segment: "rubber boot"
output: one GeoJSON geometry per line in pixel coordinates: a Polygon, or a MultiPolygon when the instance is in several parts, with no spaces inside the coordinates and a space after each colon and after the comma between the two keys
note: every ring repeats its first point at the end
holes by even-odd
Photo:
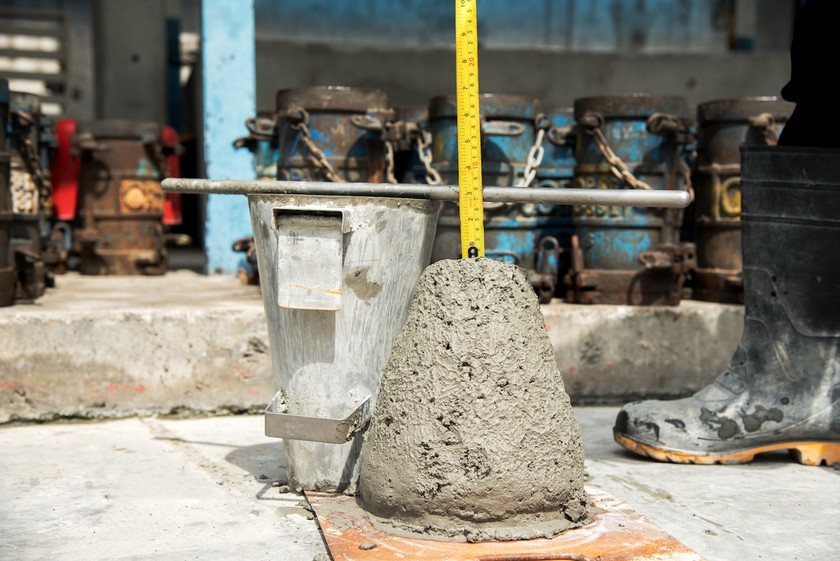
{"type": "Polygon", "coordinates": [[[622,407],[613,430],[617,443],[634,452],[661,461],[704,464],[729,464],[750,462],[758,452],[789,449],[800,463],[811,465],[840,463],[840,256],[840,150],[778,147],[742,148],[742,244],[744,264],[745,322],[742,338],[729,366],[714,383],[690,397],[673,401],[638,401],[622,407]]]}

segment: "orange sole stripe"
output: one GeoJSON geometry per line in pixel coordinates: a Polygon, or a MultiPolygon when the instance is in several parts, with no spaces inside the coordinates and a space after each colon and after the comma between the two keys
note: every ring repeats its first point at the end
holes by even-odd
{"type": "Polygon", "coordinates": [[[649,445],[640,443],[614,431],[615,442],[634,453],[660,461],[685,464],[699,464],[703,465],[722,464],[741,464],[751,462],[757,454],[788,449],[800,464],[817,466],[822,465],[832,466],[840,463],[840,443],[805,441],[795,441],[771,444],[725,453],[718,453],[700,454],[662,449],[649,445]]]}

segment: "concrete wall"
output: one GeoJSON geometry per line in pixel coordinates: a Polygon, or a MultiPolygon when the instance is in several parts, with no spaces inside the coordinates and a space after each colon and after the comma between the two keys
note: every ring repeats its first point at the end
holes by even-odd
{"type": "MultiPolygon", "coordinates": [[[[575,98],[589,95],[639,92],[684,95],[694,104],[712,99],[750,95],[777,95],[789,76],[789,45],[795,2],[791,0],[739,0],[733,3],[705,0],[524,0],[515,3],[503,0],[482,0],[479,6],[480,88],[482,92],[526,94],[541,98],[547,108],[570,106],[575,98]],[[732,51],[735,47],[752,49],[748,52],[732,51]]],[[[255,6],[257,49],[257,104],[260,109],[272,109],[277,89],[324,84],[376,87],[389,91],[394,105],[424,103],[432,96],[454,92],[454,18],[451,4],[434,0],[357,0],[353,2],[332,2],[328,0],[257,0],[255,6]]]]}
{"type": "MultiPolygon", "coordinates": [[[[722,52],[726,50],[728,28],[723,3],[711,0],[518,0],[481,0],[478,5],[480,46],[487,49],[506,48],[558,48],[576,51],[653,53],[670,52],[722,52]]],[[[256,4],[257,40],[311,41],[392,48],[416,47],[421,48],[451,47],[454,43],[454,15],[452,3],[438,0],[355,0],[351,2],[336,2],[329,0],[258,0],[256,4]]]]}
{"type": "MultiPolygon", "coordinates": [[[[480,51],[480,88],[483,93],[510,93],[530,95],[541,98],[546,109],[570,106],[576,98],[589,95],[629,93],[638,92],[683,95],[693,104],[718,98],[752,95],[777,95],[789,77],[789,57],[787,52],[696,54],[625,55],[588,53],[569,53],[556,50],[535,50],[523,51],[506,49],[480,51]]],[[[430,97],[454,92],[454,52],[444,48],[430,49],[383,50],[367,47],[352,48],[340,45],[275,41],[257,41],[257,104],[259,108],[273,108],[276,89],[322,84],[377,87],[389,92],[394,105],[425,103],[430,97]]]]}

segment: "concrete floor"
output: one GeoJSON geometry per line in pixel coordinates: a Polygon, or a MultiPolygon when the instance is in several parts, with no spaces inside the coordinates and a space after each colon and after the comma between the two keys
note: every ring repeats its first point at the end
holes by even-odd
{"type": "MultiPolygon", "coordinates": [[[[285,479],[281,442],[264,437],[260,415],[178,420],[146,417],[95,423],[32,425],[0,428],[0,560],[200,560],[261,559],[311,561],[326,551],[315,522],[301,504],[302,497],[271,484],[285,479]]],[[[710,561],[840,559],[840,470],[800,466],[784,455],[773,455],[746,466],[688,466],[653,463],[626,453],[612,442],[610,430],[617,407],[585,407],[575,409],[583,430],[590,481],[624,501],[710,561]]]]}

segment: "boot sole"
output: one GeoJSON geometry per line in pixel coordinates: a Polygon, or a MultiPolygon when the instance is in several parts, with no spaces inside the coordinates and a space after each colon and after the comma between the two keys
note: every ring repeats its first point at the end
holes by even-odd
{"type": "Polygon", "coordinates": [[[716,464],[740,464],[752,462],[756,454],[775,451],[788,450],[799,464],[816,466],[823,465],[832,466],[840,463],[840,443],[804,441],[796,441],[777,443],[724,453],[713,453],[701,454],[663,449],[641,443],[614,431],[614,437],[617,443],[632,452],[658,461],[685,464],[711,465],[716,464]]]}

